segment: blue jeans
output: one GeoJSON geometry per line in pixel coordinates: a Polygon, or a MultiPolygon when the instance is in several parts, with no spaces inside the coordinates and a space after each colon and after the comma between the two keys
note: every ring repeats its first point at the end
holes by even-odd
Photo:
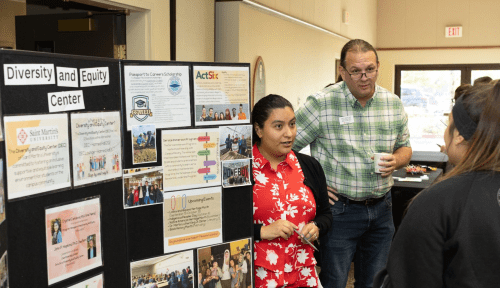
{"type": "Polygon", "coordinates": [[[321,248],[321,267],[320,280],[324,288],[345,288],[351,263],[354,260],[354,270],[355,282],[354,287],[372,287],[374,276],[385,267],[395,228],[392,215],[392,200],[390,190],[383,200],[371,206],[366,206],[362,204],[351,204],[339,201],[330,207],[333,218],[332,227],[328,233],[320,238],[321,248]]]}
{"type": "Polygon", "coordinates": [[[144,199],[144,204],[148,204],[149,201],[149,204],[153,204],[154,202],[149,196],[145,196],[144,199]]]}

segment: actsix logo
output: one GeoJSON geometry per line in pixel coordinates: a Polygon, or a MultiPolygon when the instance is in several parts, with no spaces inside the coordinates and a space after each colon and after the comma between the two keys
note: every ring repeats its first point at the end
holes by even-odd
{"type": "Polygon", "coordinates": [[[218,79],[218,73],[216,73],[213,71],[209,71],[202,73],[199,71],[198,70],[196,77],[196,79],[218,79]]]}

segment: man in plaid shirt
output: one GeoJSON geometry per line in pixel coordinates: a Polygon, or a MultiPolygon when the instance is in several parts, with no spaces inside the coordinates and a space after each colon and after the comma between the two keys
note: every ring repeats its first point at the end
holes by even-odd
{"type": "Polygon", "coordinates": [[[299,150],[310,144],[312,156],[320,162],[325,172],[333,218],[332,229],[321,240],[321,266],[320,281],[325,288],[342,288],[346,286],[351,261],[354,261],[355,269],[356,287],[372,287],[373,279],[376,273],[384,268],[394,232],[390,189],[393,184],[392,174],[394,170],[406,166],[410,160],[412,153],[409,140],[408,117],[398,96],[375,84],[380,65],[376,51],[367,41],[356,39],[348,42],[342,49],[340,73],[344,81],[328,87],[317,93],[308,97],[306,103],[296,113],[297,136],[295,140],[294,149],[299,150]],[[373,164],[373,154],[383,152],[392,154],[382,157],[383,162],[373,164]],[[374,172],[375,165],[381,166],[381,174],[374,172]]]}

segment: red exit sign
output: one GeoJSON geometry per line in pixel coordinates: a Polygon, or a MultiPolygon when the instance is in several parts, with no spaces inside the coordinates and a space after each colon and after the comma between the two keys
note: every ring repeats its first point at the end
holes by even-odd
{"type": "Polygon", "coordinates": [[[453,37],[462,37],[462,28],[461,26],[457,26],[455,27],[446,27],[445,30],[445,36],[446,38],[453,37]]]}

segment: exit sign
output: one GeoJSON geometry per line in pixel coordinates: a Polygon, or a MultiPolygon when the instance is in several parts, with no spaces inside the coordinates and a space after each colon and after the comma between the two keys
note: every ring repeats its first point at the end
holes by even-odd
{"type": "Polygon", "coordinates": [[[462,37],[462,27],[460,26],[456,26],[454,27],[446,27],[445,30],[445,36],[446,38],[455,37],[462,37]]]}

